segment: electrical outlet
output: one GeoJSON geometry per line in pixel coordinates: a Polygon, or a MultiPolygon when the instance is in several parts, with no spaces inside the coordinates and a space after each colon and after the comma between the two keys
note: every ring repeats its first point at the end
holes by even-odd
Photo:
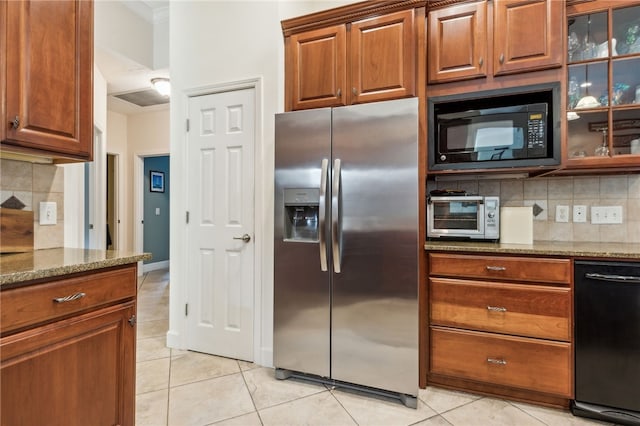
{"type": "Polygon", "coordinates": [[[622,210],[622,206],[592,206],[591,209],[591,224],[623,224],[622,210]]]}
{"type": "Polygon", "coordinates": [[[563,205],[560,205],[556,206],[556,222],[569,222],[569,206],[563,205]]]}
{"type": "Polygon", "coordinates": [[[39,207],[39,225],[56,225],[57,221],[57,206],[56,202],[40,202],[39,207]]]}
{"type": "Polygon", "coordinates": [[[583,205],[577,205],[573,206],[573,222],[576,223],[586,222],[587,210],[587,206],[583,205]]]}

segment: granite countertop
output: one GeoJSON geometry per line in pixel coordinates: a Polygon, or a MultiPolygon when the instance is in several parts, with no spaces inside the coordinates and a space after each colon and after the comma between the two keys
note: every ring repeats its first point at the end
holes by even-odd
{"type": "Polygon", "coordinates": [[[30,252],[10,254],[3,254],[0,258],[0,286],[5,285],[93,270],[133,263],[143,260],[151,259],[151,253],[138,253],[116,250],[77,249],[71,248],[55,248],[51,249],[35,250],[30,252]]]}
{"type": "Polygon", "coordinates": [[[424,246],[425,251],[475,252],[489,254],[493,253],[498,254],[546,255],[611,259],[640,260],[640,244],[618,243],[578,242],[535,241],[531,244],[505,244],[488,242],[452,241],[427,241],[424,246]]]}

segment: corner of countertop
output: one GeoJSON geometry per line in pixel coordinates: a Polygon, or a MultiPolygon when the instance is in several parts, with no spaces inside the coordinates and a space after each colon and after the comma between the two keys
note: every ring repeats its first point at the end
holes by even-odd
{"type": "Polygon", "coordinates": [[[129,251],[67,248],[52,248],[22,253],[8,254],[0,257],[0,285],[12,284],[100,269],[129,264],[152,259],[151,253],[138,253],[129,251]]]}

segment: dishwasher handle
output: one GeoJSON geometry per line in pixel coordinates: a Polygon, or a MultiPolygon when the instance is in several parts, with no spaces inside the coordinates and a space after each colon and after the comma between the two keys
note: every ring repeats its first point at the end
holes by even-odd
{"type": "Polygon", "coordinates": [[[636,283],[640,284],[640,276],[628,276],[611,274],[589,273],[585,273],[585,277],[591,279],[595,280],[604,281],[624,283],[636,283]]]}

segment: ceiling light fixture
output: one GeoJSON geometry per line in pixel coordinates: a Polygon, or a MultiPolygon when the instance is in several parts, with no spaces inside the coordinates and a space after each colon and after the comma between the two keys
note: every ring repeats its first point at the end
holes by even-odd
{"type": "Polygon", "coordinates": [[[152,78],[151,82],[155,90],[160,94],[164,96],[169,96],[171,91],[170,82],[171,81],[167,78],[152,78]]]}

